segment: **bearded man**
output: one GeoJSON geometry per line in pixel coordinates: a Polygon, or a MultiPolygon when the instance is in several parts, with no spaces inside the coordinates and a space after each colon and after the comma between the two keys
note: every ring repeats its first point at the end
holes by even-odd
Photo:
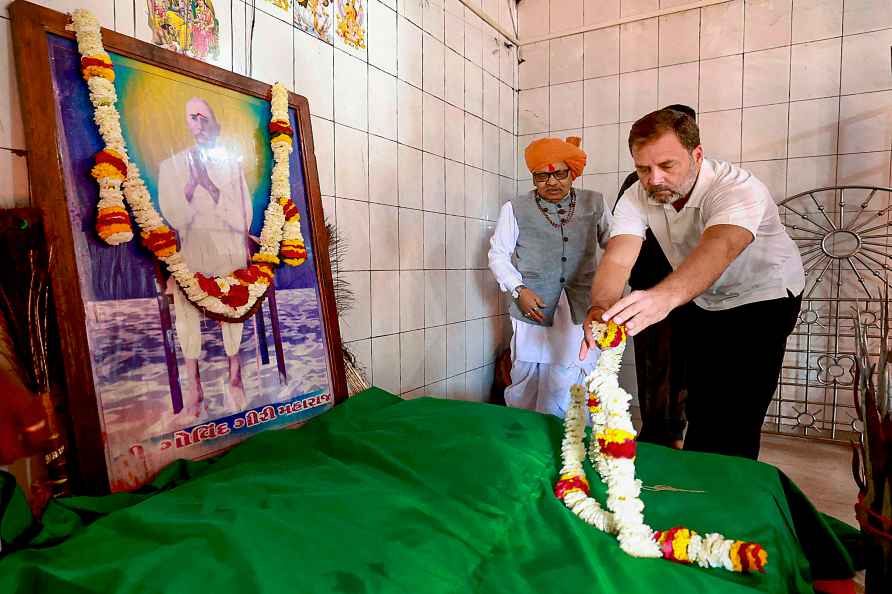
{"type": "Polygon", "coordinates": [[[777,385],[788,337],[795,326],[805,282],[800,253],[781,222],[778,209],[765,185],[749,172],[726,162],[704,158],[697,123],[686,113],[664,108],[643,117],[634,124],[629,135],[629,146],[639,180],[617,205],[607,247],[590,289],[592,305],[584,325],[586,336],[579,353],[582,360],[594,345],[590,322],[611,320],[624,325],[633,337],[686,303],[693,302],[685,314],[680,348],[685,348],[688,426],[683,449],[758,458],[762,423],[777,385]],[[633,291],[623,298],[623,289],[641,249],[646,230],[650,228],[674,271],[650,289],[633,291]]]}

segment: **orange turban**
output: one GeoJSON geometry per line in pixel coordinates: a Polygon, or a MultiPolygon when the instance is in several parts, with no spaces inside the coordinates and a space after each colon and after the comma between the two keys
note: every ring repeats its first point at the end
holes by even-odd
{"type": "Polygon", "coordinates": [[[528,168],[531,172],[542,168],[551,163],[562,162],[567,164],[574,178],[578,178],[582,173],[586,165],[587,155],[580,147],[581,139],[577,137],[568,137],[565,141],[555,138],[548,138],[537,140],[529,144],[525,151],[525,158],[528,168]]]}

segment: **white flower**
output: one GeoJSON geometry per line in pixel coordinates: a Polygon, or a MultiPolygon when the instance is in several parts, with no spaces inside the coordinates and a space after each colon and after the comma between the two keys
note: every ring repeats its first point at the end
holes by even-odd
{"type": "MultiPolygon", "coordinates": [[[[98,76],[93,76],[87,80],[94,121],[107,149],[115,151],[122,156],[127,168],[127,176],[123,183],[111,178],[100,179],[98,208],[123,207],[125,202],[130,209],[132,217],[141,231],[150,232],[167,224],[156,210],[136,164],[130,161],[120,122],[120,115],[116,107],[117,95],[114,82],[98,76]]],[[[274,163],[272,170],[270,199],[264,214],[264,224],[261,234],[261,252],[274,256],[278,255],[283,237],[294,240],[302,239],[299,222],[287,225],[282,208],[276,199],[290,197],[290,155],[294,149],[288,141],[271,142],[274,163]]],[[[249,301],[244,305],[234,309],[202,290],[178,251],[161,259],[189,300],[213,313],[231,318],[240,317],[249,311],[266,292],[267,286],[260,283],[248,285],[249,301]]],[[[67,30],[75,31],[80,56],[94,56],[110,59],[103,46],[99,22],[93,14],[85,10],[74,10],[67,30]]],[[[288,90],[277,82],[271,89],[271,118],[289,121],[288,90]]],[[[231,276],[214,279],[224,292],[239,281],[231,276]]],[[[130,233],[114,235],[106,240],[111,243],[130,237],[130,233]]]]}

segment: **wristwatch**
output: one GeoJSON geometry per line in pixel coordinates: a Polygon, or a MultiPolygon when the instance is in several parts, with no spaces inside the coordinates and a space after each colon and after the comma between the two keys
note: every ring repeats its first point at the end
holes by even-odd
{"type": "Polygon", "coordinates": [[[512,298],[516,300],[519,298],[520,290],[522,289],[526,289],[526,287],[525,286],[521,284],[516,287],[515,288],[511,293],[512,298]]]}

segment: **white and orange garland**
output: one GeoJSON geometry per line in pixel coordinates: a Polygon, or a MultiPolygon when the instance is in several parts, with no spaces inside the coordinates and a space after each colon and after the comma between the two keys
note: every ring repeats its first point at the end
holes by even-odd
{"type": "Polygon", "coordinates": [[[287,90],[279,82],[272,85],[271,98],[270,144],[274,161],[271,177],[270,199],[265,210],[259,251],[252,256],[250,265],[224,276],[207,276],[191,271],[179,251],[176,232],[167,226],[155,207],[137,166],[130,160],[120,124],[112,60],[103,47],[99,23],[93,14],[85,10],[75,10],[68,29],[74,31],[81,57],[81,70],[89,88],[95,123],[106,147],[95,155],[95,164],[91,171],[99,186],[98,214],[95,229],[102,240],[113,246],[130,241],[134,236],[130,212],[137,223],[143,243],[166,267],[190,302],[221,318],[235,320],[243,318],[265,294],[273,279],[275,269],[282,261],[289,266],[298,266],[306,260],[307,254],[300,228],[300,215],[290,196],[290,157],[293,133],[289,120],[287,90]]]}
{"type": "Polygon", "coordinates": [[[717,533],[702,535],[683,527],[654,532],[644,521],[644,505],[640,498],[641,482],[635,478],[636,435],[629,411],[630,395],[619,386],[617,377],[627,337],[624,327],[610,322],[606,324],[594,323],[593,330],[602,351],[595,369],[585,380],[586,386],[575,384],[571,390],[571,403],[566,416],[562,450],[562,469],[554,490],[557,497],[580,518],[599,529],[617,536],[621,549],[631,556],[656,558],[660,557],[682,563],[695,563],[704,568],[722,568],[738,572],[763,572],[767,561],[767,552],[758,544],[728,539],[717,533]],[[583,465],[586,454],[584,442],[586,406],[591,416],[592,434],[589,455],[607,489],[607,511],[591,496],[583,465]]]}

